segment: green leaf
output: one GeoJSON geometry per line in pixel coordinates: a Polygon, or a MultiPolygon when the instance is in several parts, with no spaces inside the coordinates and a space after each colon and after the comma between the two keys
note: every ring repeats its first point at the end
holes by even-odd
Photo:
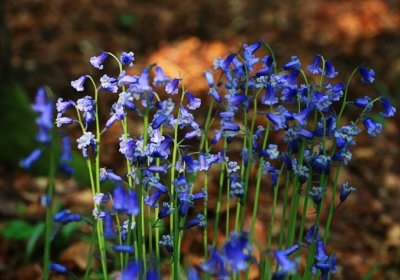
{"type": "Polygon", "coordinates": [[[25,254],[25,259],[28,260],[30,259],[36,244],[40,237],[43,233],[45,228],[45,224],[43,223],[38,223],[34,228],[28,240],[26,249],[25,254]]]}
{"type": "Polygon", "coordinates": [[[6,239],[17,240],[26,240],[30,237],[35,227],[26,222],[22,220],[13,220],[3,229],[2,233],[3,235],[6,239]]]}

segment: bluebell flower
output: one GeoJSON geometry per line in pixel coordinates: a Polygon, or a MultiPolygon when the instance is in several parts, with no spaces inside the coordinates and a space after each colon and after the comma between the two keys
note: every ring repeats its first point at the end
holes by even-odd
{"type": "Polygon", "coordinates": [[[83,91],[84,89],[84,87],[83,86],[88,77],[89,76],[86,75],[79,77],[77,80],[71,81],[71,86],[77,91],[83,91]]]}
{"type": "Polygon", "coordinates": [[[70,100],[66,101],[63,101],[63,98],[58,98],[56,105],[57,112],[62,113],[62,114],[66,112],[67,109],[75,104],[74,102],[70,100]]]}
{"type": "Polygon", "coordinates": [[[187,109],[183,106],[181,106],[180,114],[178,120],[178,122],[179,128],[183,129],[182,128],[190,126],[195,129],[199,127],[197,123],[195,122],[194,117],[191,113],[189,113],[187,109]]]}
{"type": "Polygon", "coordinates": [[[325,61],[325,70],[324,68],[325,76],[328,78],[335,78],[338,74],[338,72],[336,72],[333,65],[330,61],[326,60],[325,61]]]}
{"type": "Polygon", "coordinates": [[[323,240],[319,240],[317,243],[317,251],[315,255],[315,259],[320,262],[325,262],[328,258],[325,251],[325,245],[323,240]]]}
{"type": "Polygon", "coordinates": [[[323,196],[324,191],[325,193],[325,189],[321,187],[318,187],[314,186],[308,193],[308,195],[312,198],[314,203],[317,205],[318,205],[321,203],[323,196]]]}
{"type": "Polygon", "coordinates": [[[375,71],[372,69],[368,69],[364,67],[360,66],[359,67],[359,71],[361,75],[361,80],[363,83],[370,84],[374,82],[375,78],[375,71]]]}
{"type": "Polygon", "coordinates": [[[41,156],[42,154],[42,150],[39,148],[38,148],[33,151],[32,151],[30,155],[24,159],[23,158],[20,162],[20,166],[26,169],[29,169],[33,163],[37,161],[41,156]]]}
{"type": "Polygon", "coordinates": [[[382,129],[382,124],[376,122],[372,119],[370,118],[368,118],[364,120],[363,123],[365,126],[367,130],[368,135],[372,137],[374,137],[381,133],[382,129]]]}
{"type": "Polygon", "coordinates": [[[356,191],[356,188],[349,186],[348,182],[344,182],[341,186],[340,197],[340,202],[343,203],[347,198],[350,194],[351,193],[356,191]]]}
{"type": "Polygon", "coordinates": [[[338,101],[342,98],[343,94],[343,91],[345,87],[345,85],[341,83],[339,83],[332,86],[331,84],[326,85],[326,94],[329,95],[330,100],[333,101],[338,101]]]}
{"type": "Polygon", "coordinates": [[[112,91],[110,92],[116,93],[118,90],[118,79],[117,79],[113,77],[109,77],[108,75],[104,74],[100,79],[102,89],[108,91],[112,91]]]}
{"type": "Polygon", "coordinates": [[[119,121],[124,119],[126,115],[126,113],[123,106],[120,104],[114,103],[112,106],[112,111],[110,119],[108,119],[105,125],[108,128],[112,126],[116,121],[119,121]]]}
{"type": "Polygon", "coordinates": [[[307,66],[307,70],[308,69],[310,73],[315,74],[322,74],[322,67],[321,69],[320,64],[322,60],[322,59],[321,55],[316,55],[313,60],[311,65],[307,66]]]}
{"type": "Polygon", "coordinates": [[[271,74],[273,72],[274,62],[274,58],[270,55],[266,55],[268,56],[264,56],[261,60],[263,64],[265,67],[265,69],[269,69],[271,74]]]}
{"type": "Polygon", "coordinates": [[[358,98],[354,101],[354,105],[358,107],[363,108],[367,107],[367,104],[368,106],[371,100],[371,97],[367,96],[366,96],[362,98],[358,98]]]}
{"type": "MultiPolygon", "coordinates": [[[[126,71],[121,71],[118,77],[118,80],[117,85],[121,87],[121,86],[126,85],[130,85],[137,84],[139,79],[139,77],[137,76],[128,75],[127,76],[126,71]]],[[[115,82],[114,80],[113,82],[115,82]]],[[[114,84],[113,85],[114,87],[114,84]]]]}
{"type": "Polygon", "coordinates": [[[50,262],[49,265],[49,269],[56,272],[63,274],[64,274],[68,273],[68,269],[63,265],[56,263],[50,262]]]}
{"type": "Polygon", "coordinates": [[[286,249],[282,250],[280,250],[281,253],[286,256],[289,256],[299,250],[299,245],[297,244],[295,244],[290,247],[286,249]]]}
{"type": "Polygon", "coordinates": [[[313,166],[316,171],[320,172],[320,173],[324,172],[325,174],[329,174],[330,170],[330,164],[331,158],[328,156],[323,155],[319,155],[314,159],[313,166]]]}
{"type": "Polygon", "coordinates": [[[154,268],[150,268],[146,273],[146,280],[160,280],[161,278],[159,276],[159,272],[154,268]]]}
{"type": "Polygon", "coordinates": [[[321,239],[319,235],[318,229],[318,225],[314,224],[313,224],[306,233],[304,239],[306,242],[310,244],[319,241],[321,239]]]}
{"type": "Polygon", "coordinates": [[[78,213],[72,213],[68,210],[63,210],[59,212],[55,214],[54,214],[53,218],[54,222],[60,223],[63,224],[67,224],[67,223],[80,221],[82,219],[80,214],[78,213]]]}
{"type": "Polygon", "coordinates": [[[170,80],[170,78],[166,76],[165,75],[162,69],[162,68],[157,66],[155,70],[156,74],[154,79],[153,81],[153,85],[157,87],[160,86],[165,86],[170,80]]]}
{"type": "Polygon", "coordinates": [[[184,192],[179,192],[178,195],[179,204],[178,211],[180,216],[182,217],[186,216],[190,208],[194,206],[193,197],[193,195],[188,191],[184,192]]]}
{"type": "Polygon", "coordinates": [[[320,92],[314,92],[315,104],[316,108],[320,111],[323,112],[328,112],[332,104],[332,102],[329,95],[324,95],[320,92]]]}
{"type": "Polygon", "coordinates": [[[90,96],[86,96],[82,98],[77,100],[76,107],[79,111],[83,112],[83,117],[85,118],[86,124],[88,124],[92,123],[95,119],[95,110],[94,101],[92,97],[90,96]]]}
{"type": "Polygon", "coordinates": [[[80,137],[77,140],[78,145],[78,149],[81,149],[83,154],[84,158],[88,158],[88,148],[91,147],[95,150],[96,148],[96,143],[95,138],[92,132],[84,132],[84,134],[80,137]]]}
{"type": "Polygon", "coordinates": [[[214,85],[214,79],[213,75],[211,71],[206,71],[204,74],[208,85],[209,87],[213,87],[214,85]]]}
{"type": "Polygon", "coordinates": [[[292,164],[292,168],[294,173],[298,175],[298,178],[301,184],[304,184],[307,180],[310,174],[309,173],[309,168],[305,165],[303,165],[297,164],[297,160],[295,159],[293,159],[292,164]]]}
{"type": "Polygon", "coordinates": [[[223,61],[221,65],[221,69],[226,72],[229,71],[229,68],[232,62],[236,55],[235,53],[232,53],[228,55],[223,61]]]}
{"type": "Polygon", "coordinates": [[[104,238],[109,239],[114,238],[115,234],[113,223],[113,219],[112,215],[108,212],[104,212],[103,224],[104,238]]]}
{"type": "Polygon", "coordinates": [[[273,105],[278,103],[279,101],[277,97],[275,97],[275,91],[274,87],[269,84],[268,84],[266,88],[265,94],[261,99],[261,103],[265,105],[273,105]]]}
{"type": "Polygon", "coordinates": [[[203,199],[203,201],[208,201],[208,194],[206,190],[205,191],[205,187],[204,189],[203,187],[201,192],[192,194],[192,197],[193,201],[201,199],[203,199]]]}
{"type": "Polygon", "coordinates": [[[62,151],[60,159],[63,161],[64,161],[68,162],[72,160],[71,145],[71,141],[70,137],[66,136],[65,135],[62,139],[62,151]]]}
{"type": "Polygon", "coordinates": [[[396,112],[396,108],[392,107],[388,99],[382,97],[380,100],[381,100],[384,110],[384,111],[380,113],[380,115],[387,118],[390,117],[394,116],[396,112]]]}
{"type": "Polygon", "coordinates": [[[169,235],[162,235],[160,242],[159,240],[159,245],[163,246],[169,253],[172,253],[174,248],[173,243],[174,237],[169,235]]]}
{"type": "Polygon", "coordinates": [[[104,61],[108,56],[109,54],[107,52],[103,52],[98,56],[94,56],[90,58],[90,62],[94,67],[99,69],[103,69],[103,65],[102,65],[104,61]]]}
{"type": "Polygon", "coordinates": [[[151,184],[149,190],[153,189],[154,188],[158,190],[159,191],[160,191],[165,194],[168,194],[168,190],[162,183],[158,182],[154,182],[152,183],[151,184]]]}
{"type": "Polygon", "coordinates": [[[93,202],[94,200],[95,204],[100,206],[102,202],[107,201],[109,198],[109,196],[103,193],[97,193],[93,198],[93,202]]]}
{"type": "Polygon", "coordinates": [[[201,105],[201,99],[199,98],[194,97],[194,95],[193,94],[188,92],[185,96],[188,98],[189,102],[189,104],[187,106],[189,109],[194,110],[200,107],[201,105]]]}
{"type": "Polygon", "coordinates": [[[262,43],[261,41],[258,41],[250,45],[245,44],[243,45],[244,51],[248,53],[253,54],[261,47],[262,43]]]}
{"type": "Polygon", "coordinates": [[[267,149],[266,152],[269,157],[271,160],[276,159],[280,156],[279,155],[278,146],[274,144],[269,144],[267,149]]]}
{"type": "Polygon", "coordinates": [[[194,267],[190,267],[189,269],[188,267],[187,274],[188,280],[201,280],[201,279],[197,271],[194,267]]]}
{"type": "Polygon", "coordinates": [[[57,114],[57,116],[55,122],[57,127],[60,127],[64,125],[68,125],[73,123],[74,121],[74,120],[68,117],[64,117],[60,114],[57,114]]]}
{"type": "Polygon", "coordinates": [[[287,63],[283,66],[284,70],[300,70],[301,65],[300,61],[296,56],[292,56],[291,59],[291,61],[287,63]]]}
{"type": "Polygon", "coordinates": [[[230,176],[230,179],[231,181],[229,195],[231,196],[235,196],[239,198],[242,198],[244,194],[244,183],[243,181],[239,181],[240,177],[239,175],[235,174],[234,174],[230,176]]]}
{"type": "Polygon", "coordinates": [[[120,176],[114,173],[112,169],[100,168],[100,183],[102,183],[106,181],[107,179],[111,180],[115,182],[122,182],[123,180],[120,176]]]}
{"type": "Polygon", "coordinates": [[[248,269],[248,263],[251,259],[250,254],[252,247],[250,246],[248,238],[245,233],[239,232],[232,232],[229,239],[226,243],[222,249],[222,256],[225,260],[225,263],[229,264],[229,265],[235,273],[248,269]]]}
{"type": "Polygon", "coordinates": [[[221,103],[222,99],[218,92],[216,88],[212,87],[214,88],[210,88],[209,93],[208,91],[208,95],[210,95],[214,98],[216,102],[221,103]]]}
{"type": "Polygon", "coordinates": [[[150,196],[145,196],[144,201],[145,204],[153,208],[158,208],[158,201],[161,196],[162,196],[163,192],[158,190],[149,195],[150,196]]]}
{"type": "Polygon", "coordinates": [[[307,124],[307,118],[311,111],[309,108],[306,108],[301,111],[301,112],[297,114],[298,113],[293,113],[293,117],[297,122],[298,124],[303,126],[307,124]]]}
{"type": "Polygon", "coordinates": [[[330,275],[328,274],[330,273],[334,274],[337,272],[336,263],[336,258],[335,256],[331,256],[330,258],[323,262],[318,262],[313,266],[312,270],[315,275],[317,269],[319,269],[321,271],[321,275],[323,280],[328,280],[330,275]]]}
{"type": "Polygon", "coordinates": [[[159,211],[158,215],[158,219],[161,219],[168,216],[174,212],[174,208],[168,203],[167,202],[163,202],[163,208],[159,211]]]}
{"type": "Polygon", "coordinates": [[[46,194],[42,195],[41,195],[38,200],[39,203],[42,207],[47,208],[49,205],[50,207],[51,202],[51,198],[46,194]]]}
{"type": "Polygon", "coordinates": [[[138,280],[140,275],[141,269],[142,271],[142,266],[140,262],[136,261],[130,261],[126,267],[124,271],[122,271],[120,278],[120,280],[138,280]]]}
{"type": "Polygon", "coordinates": [[[184,135],[184,139],[189,140],[187,139],[191,139],[195,137],[200,138],[202,134],[202,133],[201,129],[195,129],[195,130],[188,132],[184,135]]]}
{"type": "Polygon", "coordinates": [[[174,79],[167,84],[166,84],[165,88],[165,92],[169,94],[174,95],[178,94],[178,90],[179,81],[182,79],[175,78],[174,79]]]}
{"type": "Polygon", "coordinates": [[[211,154],[200,153],[199,157],[200,167],[199,171],[208,171],[212,164],[218,162],[218,156],[211,154]]]}
{"type": "Polygon", "coordinates": [[[133,66],[134,57],[134,53],[132,52],[126,53],[128,52],[122,52],[121,57],[120,55],[120,60],[123,65],[133,66]]]}
{"type": "Polygon", "coordinates": [[[159,174],[165,175],[168,171],[169,165],[167,164],[163,164],[165,165],[154,166],[150,166],[145,169],[149,170],[150,172],[157,173],[161,173],[159,174]]]}
{"type": "Polygon", "coordinates": [[[201,264],[201,268],[206,272],[213,276],[219,277],[217,278],[219,279],[229,279],[229,275],[228,272],[225,267],[225,263],[224,259],[220,256],[216,248],[212,248],[211,247],[210,252],[211,250],[209,259],[201,264]]]}
{"type": "Polygon", "coordinates": [[[203,228],[207,225],[205,216],[202,214],[198,214],[195,219],[190,220],[185,226],[184,229],[188,229],[193,227],[198,226],[201,228],[203,228]]]}
{"type": "Polygon", "coordinates": [[[298,260],[292,260],[286,255],[285,251],[279,250],[274,250],[274,255],[280,267],[280,269],[276,272],[274,274],[272,279],[283,279],[288,275],[297,271],[298,264],[298,260]]]}
{"type": "Polygon", "coordinates": [[[117,244],[119,245],[114,245],[113,248],[114,251],[119,252],[127,253],[132,254],[134,251],[134,247],[131,245],[125,245],[117,244]]]}

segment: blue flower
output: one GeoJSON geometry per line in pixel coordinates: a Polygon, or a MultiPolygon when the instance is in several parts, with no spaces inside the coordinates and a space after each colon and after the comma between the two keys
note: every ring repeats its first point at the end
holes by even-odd
{"type": "Polygon", "coordinates": [[[70,100],[66,101],[63,101],[63,98],[58,98],[56,105],[57,112],[64,114],[68,108],[76,104],[70,100]]]}
{"type": "Polygon", "coordinates": [[[320,64],[322,59],[321,55],[316,55],[313,60],[312,64],[308,66],[307,67],[310,73],[315,74],[322,74],[322,67],[321,69],[320,64]]]}
{"type": "Polygon", "coordinates": [[[320,262],[325,262],[328,258],[325,251],[325,245],[323,240],[319,240],[317,243],[317,253],[315,255],[315,260],[319,261],[320,262]]]}
{"type": "Polygon", "coordinates": [[[165,249],[170,253],[174,252],[173,251],[174,246],[173,245],[173,240],[174,240],[173,236],[167,235],[162,235],[162,237],[160,241],[159,240],[159,245],[164,246],[165,249]]]}
{"type": "Polygon", "coordinates": [[[214,85],[214,80],[213,75],[211,71],[206,71],[204,74],[208,85],[210,86],[208,87],[213,87],[214,85]]]}
{"type": "Polygon", "coordinates": [[[54,222],[65,224],[72,222],[76,222],[81,220],[81,215],[78,213],[72,213],[68,210],[63,210],[59,212],[55,214],[54,214],[53,218],[54,222]]]}
{"type": "Polygon", "coordinates": [[[368,118],[363,121],[363,122],[367,130],[368,135],[372,137],[378,136],[376,135],[380,133],[381,133],[382,129],[382,124],[375,122],[373,119],[369,118],[368,118]]]}
{"type": "Polygon", "coordinates": [[[250,45],[244,44],[243,47],[245,52],[252,54],[260,48],[262,44],[262,42],[258,41],[250,45]]]}
{"type": "Polygon", "coordinates": [[[210,95],[214,98],[216,102],[221,103],[222,99],[218,92],[216,88],[212,87],[214,88],[210,88],[209,93],[208,91],[208,95],[210,95]]]}
{"type": "Polygon", "coordinates": [[[232,269],[236,273],[247,269],[249,262],[251,258],[249,254],[252,250],[252,249],[249,243],[248,238],[245,233],[239,232],[232,232],[230,236],[230,240],[228,240],[222,249],[222,255],[226,262],[232,269]]]}
{"type": "Polygon", "coordinates": [[[231,53],[233,54],[229,54],[223,61],[221,65],[221,69],[226,72],[229,71],[229,67],[231,64],[236,55],[235,53],[231,53]]]}
{"type": "Polygon", "coordinates": [[[261,103],[265,105],[273,105],[278,103],[279,101],[277,97],[275,97],[275,91],[274,87],[269,84],[268,85],[266,88],[266,91],[264,96],[261,99],[261,103]]]}
{"type": "Polygon", "coordinates": [[[280,156],[279,155],[278,146],[275,144],[269,144],[267,149],[266,152],[269,157],[271,160],[276,159],[280,156]]]}
{"type": "Polygon", "coordinates": [[[130,254],[134,252],[134,247],[130,245],[124,245],[118,244],[113,246],[113,250],[117,252],[129,253],[130,254]]]}
{"type": "Polygon", "coordinates": [[[84,89],[83,85],[88,77],[89,76],[86,75],[79,77],[77,80],[71,81],[71,86],[77,91],[83,91],[84,89]]]}
{"type": "Polygon", "coordinates": [[[95,119],[95,110],[94,101],[92,97],[90,96],[86,96],[82,98],[77,100],[76,108],[80,111],[83,112],[83,117],[85,118],[86,124],[88,124],[92,123],[95,119]]]}
{"type": "Polygon", "coordinates": [[[194,95],[188,92],[187,94],[186,92],[186,97],[188,98],[189,102],[189,104],[187,106],[189,109],[194,110],[200,107],[201,105],[201,99],[199,98],[195,98],[194,95]]]}
{"type": "Polygon", "coordinates": [[[367,96],[366,96],[362,98],[358,98],[354,101],[354,105],[361,108],[365,108],[368,104],[369,106],[370,100],[371,102],[371,97],[367,96]]]}
{"type": "Polygon", "coordinates": [[[107,179],[111,180],[115,182],[122,182],[123,180],[120,176],[114,173],[112,169],[100,168],[100,183],[102,183],[106,181],[107,179]]]}
{"type": "Polygon", "coordinates": [[[187,276],[188,278],[186,279],[191,280],[201,280],[201,279],[197,271],[194,267],[190,267],[187,272],[187,276]]]}
{"type": "Polygon", "coordinates": [[[318,205],[321,203],[323,196],[324,191],[325,193],[325,189],[321,187],[316,187],[314,186],[308,193],[312,198],[315,204],[318,205]]]}
{"type": "Polygon", "coordinates": [[[82,136],[77,139],[78,147],[78,149],[81,149],[83,154],[84,158],[88,158],[88,148],[91,147],[94,149],[96,148],[96,143],[95,138],[92,132],[85,132],[82,136]]]}
{"type": "Polygon", "coordinates": [[[350,194],[351,192],[355,192],[356,190],[356,188],[349,186],[348,182],[344,182],[341,186],[340,198],[340,202],[343,203],[347,198],[350,194]]]}
{"type": "Polygon", "coordinates": [[[109,239],[113,238],[115,235],[115,233],[113,223],[113,219],[112,215],[108,212],[104,212],[103,224],[104,232],[104,238],[109,239]]]}
{"type": "Polygon", "coordinates": [[[179,81],[182,79],[174,78],[172,81],[167,84],[166,84],[165,88],[165,92],[172,95],[176,95],[177,94],[179,89],[178,90],[179,81]]]}
{"type": "Polygon", "coordinates": [[[325,63],[325,76],[328,78],[335,78],[338,74],[338,72],[336,72],[333,65],[330,61],[326,60],[325,63]]]}
{"type": "Polygon", "coordinates": [[[202,214],[198,214],[196,218],[191,220],[185,225],[184,229],[188,229],[193,227],[198,226],[202,228],[206,227],[206,225],[207,225],[205,216],[202,214]]]}
{"type": "Polygon", "coordinates": [[[165,202],[163,202],[163,208],[159,211],[158,215],[158,219],[161,219],[168,216],[173,213],[174,209],[169,203],[165,202]]]}
{"type": "Polygon", "coordinates": [[[298,264],[298,260],[292,261],[288,256],[285,251],[286,250],[275,250],[274,253],[275,259],[276,257],[277,262],[280,266],[280,270],[275,273],[274,272],[273,279],[284,279],[288,274],[293,273],[297,271],[298,264]]]}
{"type": "Polygon", "coordinates": [[[370,84],[374,82],[375,78],[375,71],[372,69],[368,69],[364,67],[360,66],[359,69],[361,76],[361,80],[363,83],[370,84]]]}
{"type": "Polygon", "coordinates": [[[321,239],[318,232],[318,225],[314,224],[313,224],[306,233],[304,239],[307,243],[311,244],[312,243],[317,242],[321,239]]]}
{"type": "Polygon", "coordinates": [[[122,52],[121,57],[120,55],[120,60],[123,65],[133,66],[134,57],[134,53],[132,52],[126,53],[128,52],[122,52]]]}
{"type": "Polygon", "coordinates": [[[42,154],[42,150],[39,148],[37,148],[27,157],[26,158],[21,160],[20,163],[21,167],[26,168],[24,169],[29,169],[33,163],[37,161],[41,156],[42,154]]]}
{"type": "Polygon", "coordinates": [[[170,80],[170,78],[164,75],[162,68],[157,66],[155,70],[156,74],[154,79],[153,81],[153,85],[157,87],[159,86],[163,86],[167,84],[170,80]]]}
{"type": "Polygon", "coordinates": [[[315,274],[317,269],[319,269],[321,271],[321,275],[323,280],[328,280],[330,275],[329,276],[329,272],[333,274],[334,274],[337,272],[336,263],[336,258],[335,256],[331,256],[330,258],[323,262],[317,262],[313,268],[312,269],[313,273],[315,274]]]}
{"type": "Polygon", "coordinates": [[[380,113],[380,115],[387,118],[390,117],[394,116],[396,112],[396,108],[392,107],[388,99],[384,98],[381,98],[382,106],[383,104],[384,111],[380,113]]]}
{"type": "Polygon", "coordinates": [[[103,69],[103,65],[102,65],[104,61],[108,56],[109,54],[106,52],[104,52],[98,56],[94,56],[90,58],[90,62],[94,67],[99,69],[103,69]]]}
{"type": "Polygon", "coordinates": [[[283,66],[284,70],[300,70],[301,65],[300,61],[296,56],[292,56],[291,59],[291,61],[287,63],[283,66]]]}
{"type": "Polygon", "coordinates": [[[49,265],[49,269],[56,272],[63,274],[67,273],[68,271],[68,269],[63,265],[56,263],[50,262],[49,265]]]}
{"type": "Polygon", "coordinates": [[[154,192],[149,196],[145,196],[144,201],[145,204],[153,208],[158,208],[158,201],[161,196],[163,193],[164,192],[158,190],[154,192]]]}
{"type": "Polygon", "coordinates": [[[140,262],[136,261],[130,261],[124,271],[121,273],[120,280],[135,280],[139,279],[140,273],[142,269],[140,262]]]}
{"type": "Polygon", "coordinates": [[[123,106],[120,104],[114,103],[112,106],[112,111],[110,119],[108,119],[105,126],[108,128],[112,126],[112,125],[117,121],[123,120],[126,115],[126,113],[123,106]]]}
{"type": "Polygon", "coordinates": [[[117,79],[113,77],[109,77],[108,75],[104,74],[100,79],[102,89],[108,91],[112,91],[110,92],[116,93],[118,90],[118,79],[117,79]]]}
{"type": "Polygon", "coordinates": [[[206,272],[214,276],[218,277],[218,279],[229,279],[229,275],[228,272],[225,267],[225,263],[224,259],[220,256],[216,248],[211,248],[210,251],[211,251],[209,259],[201,264],[201,268],[206,272]]]}

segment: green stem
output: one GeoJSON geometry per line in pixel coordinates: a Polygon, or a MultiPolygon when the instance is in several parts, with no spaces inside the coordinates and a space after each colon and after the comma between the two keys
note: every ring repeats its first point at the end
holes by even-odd
{"type": "Polygon", "coordinates": [[[43,279],[49,279],[49,264],[50,258],[51,240],[51,233],[53,221],[52,220],[52,211],[54,192],[54,182],[56,169],[55,166],[56,156],[54,138],[54,134],[50,144],[50,160],[48,178],[47,198],[49,202],[46,209],[45,236],[44,253],[43,266],[43,279]]]}

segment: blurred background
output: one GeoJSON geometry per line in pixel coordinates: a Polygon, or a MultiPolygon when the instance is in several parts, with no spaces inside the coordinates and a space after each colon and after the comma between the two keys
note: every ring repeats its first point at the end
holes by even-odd
{"type": "MultiPolygon", "coordinates": [[[[214,59],[236,50],[243,44],[263,40],[268,41],[275,51],[279,66],[288,61],[292,55],[297,55],[305,65],[310,64],[315,54],[320,54],[333,62],[342,80],[346,79],[354,68],[360,64],[376,69],[376,81],[367,92],[355,82],[350,93],[353,97],[385,95],[398,109],[400,102],[400,0],[394,0],[323,0],[319,1],[305,0],[212,0],[194,1],[166,0],[162,1],[128,0],[56,0],[0,0],[0,148],[0,220],[0,279],[40,279],[41,245],[32,245],[29,254],[24,253],[36,223],[43,220],[44,212],[36,200],[46,189],[46,158],[29,173],[18,168],[18,161],[30,152],[35,145],[33,140],[35,136],[34,115],[30,110],[30,105],[39,86],[48,85],[57,97],[78,98],[69,83],[83,74],[95,72],[89,62],[90,57],[108,51],[119,54],[123,51],[134,51],[137,72],[147,64],[156,63],[165,68],[168,75],[184,77],[186,85],[198,95],[206,95],[206,85],[203,80],[203,72],[211,67],[214,59]],[[15,237],[22,227],[26,233],[15,237]]],[[[386,121],[382,135],[372,141],[364,134],[359,140],[350,165],[342,176],[359,190],[335,216],[327,250],[338,257],[339,266],[338,279],[360,279],[371,274],[373,279],[400,279],[400,157],[399,112],[395,117],[386,121]]],[[[61,206],[83,211],[90,211],[90,197],[82,169],[74,181],[62,179],[57,181],[56,193],[61,206]]],[[[57,257],[77,270],[81,269],[86,244],[77,242],[60,246],[60,253],[57,257]]],[[[119,168],[112,155],[103,157],[104,165],[119,168]]],[[[259,235],[264,236],[264,227],[260,224],[259,235]]]]}

